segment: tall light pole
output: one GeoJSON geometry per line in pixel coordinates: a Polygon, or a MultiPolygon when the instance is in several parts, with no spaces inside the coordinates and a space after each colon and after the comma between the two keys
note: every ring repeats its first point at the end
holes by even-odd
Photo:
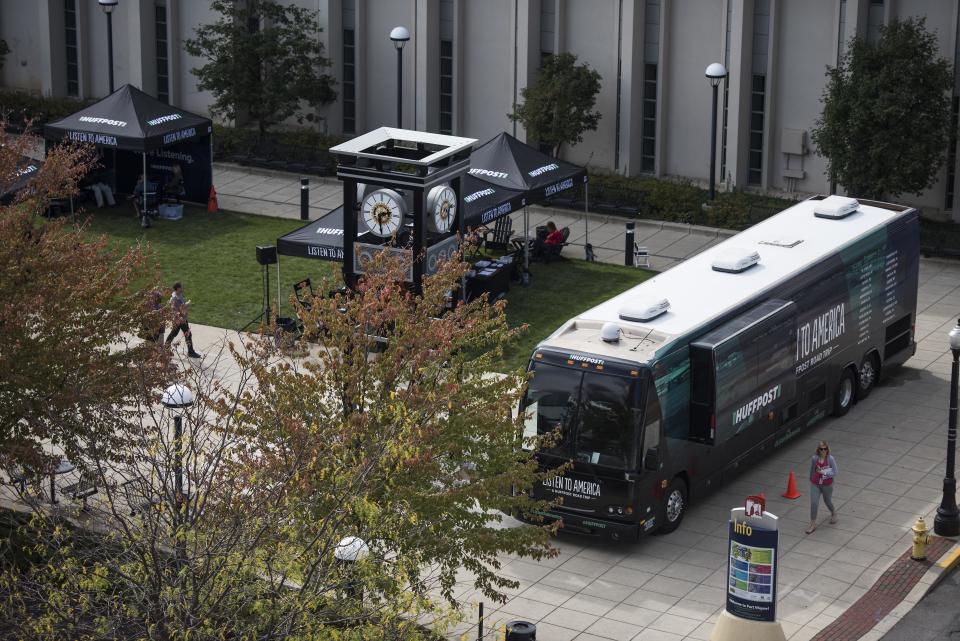
{"type": "Polygon", "coordinates": [[[934,531],[937,535],[952,537],[960,534],[960,515],[956,500],[956,487],[955,470],[958,412],[958,384],[960,384],[960,318],[957,324],[949,333],[949,344],[952,354],[952,360],[950,386],[950,402],[948,418],[948,443],[946,467],[941,504],[938,508],[934,523],[934,531]]]}
{"type": "Polygon", "coordinates": [[[112,13],[118,4],[118,0],[98,0],[100,6],[106,15],[107,21],[108,60],[109,78],[109,91],[112,95],[114,91],[114,73],[112,29],[112,13]]]}
{"type": "MultiPolygon", "coordinates": [[[[173,452],[174,460],[173,464],[174,478],[174,501],[176,509],[174,516],[177,531],[185,520],[184,510],[186,503],[183,488],[183,431],[182,418],[183,412],[194,404],[195,398],[190,389],[179,383],[167,387],[162,396],[161,403],[172,413],[174,422],[173,452]]],[[[185,551],[181,539],[178,535],[175,549],[177,562],[182,561],[185,551]]]]}
{"type": "Polygon", "coordinates": [[[709,200],[713,201],[715,197],[716,149],[718,105],[718,87],[721,81],[728,76],[728,72],[724,65],[720,63],[712,63],[705,69],[705,75],[709,79],[712,89],[711,143],[709,189],[709,200]]]}
{"type": "Polygon", "coordinates": [[[397,51],[397,127],[402,129],[402,51],[404,46],[410,39],[409,31],[404,26],[397,26],[390,31],[390,39],[393,43],[397,51]]]}

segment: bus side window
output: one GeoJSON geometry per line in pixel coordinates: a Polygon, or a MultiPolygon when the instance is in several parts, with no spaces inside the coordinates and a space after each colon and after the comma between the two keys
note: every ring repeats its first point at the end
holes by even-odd
{"type": "Polygon", "coordinates": [[[644,419],[643,442],[641,450],[643,459],[641,468],[646,470],[648,454],[657,457],[658,462],[664,457],[660,451],[661,414],[659,401],[655,384],[651,380],[648,384],[646,396],[646,404],[644,412],[644,419]]]}
{"type": "Polygon", "coordinates": [[[794,365],[794,355],[796,339],[796,318],[791,314],[777,320],[762,330],[757,342],[759,354],[763,356],[758,360],[757,377],[757,385],[762,386],[775,380],[779,377],[792,372],[794,365]]]}
{"type": "Polygon", "coordinates": [[[715,409],[715,372],[713,360],[713,353],[711,349],[691,345],[690,352],[690,426],[689,439],[698,442],[712,444],[716,425],[715,409]]]}

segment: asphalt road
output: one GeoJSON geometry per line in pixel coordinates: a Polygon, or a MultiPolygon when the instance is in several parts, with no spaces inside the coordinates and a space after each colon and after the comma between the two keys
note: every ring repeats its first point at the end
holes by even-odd
{"type": "Polygon", "coordinates": [[[884,636],[881,641],[960,641],[960,603],[960,572],[953,571],[945,578],[884,636]]]}

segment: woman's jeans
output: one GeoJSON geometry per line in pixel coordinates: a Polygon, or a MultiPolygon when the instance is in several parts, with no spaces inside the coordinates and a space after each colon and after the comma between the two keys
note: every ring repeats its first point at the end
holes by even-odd
{"type": "Polygon", "coordinates": [[[834,506],[832,502],[833,485],[818,485],[811,483],[810,500],[810,521],[816,521],[820,497],[822,495],[825,504],[830,511],[832,516],[835,512],[834,506]]]}

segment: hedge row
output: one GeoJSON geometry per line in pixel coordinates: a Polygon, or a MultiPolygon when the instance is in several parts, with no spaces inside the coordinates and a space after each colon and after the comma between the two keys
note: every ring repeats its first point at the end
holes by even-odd
{"type": "Polygon", "coordinates": [[[728,192],[718,192],[712,206],[706,209],[702,206],[707,200],[707,191],[686,180],[671,180],[603,174],[590,175],[590,195],[591,209],[616,213],[629,217],[737,229],[743,229],[795,204],[794,200],[754,194],[739,190],[728,192]]]}
{"type": "Polygon", "coordinates": [[[48,122],[55,122],[97,101],[93,99],[82,100],[68,97],[55,97],[39,96],[24,92],[4,90],[0,92],[0,112],[6,115],[7,123],[7,129],[14,132],[22,132],[27,121],[33,120],[33,128],[37,129],[48,122]]]}

